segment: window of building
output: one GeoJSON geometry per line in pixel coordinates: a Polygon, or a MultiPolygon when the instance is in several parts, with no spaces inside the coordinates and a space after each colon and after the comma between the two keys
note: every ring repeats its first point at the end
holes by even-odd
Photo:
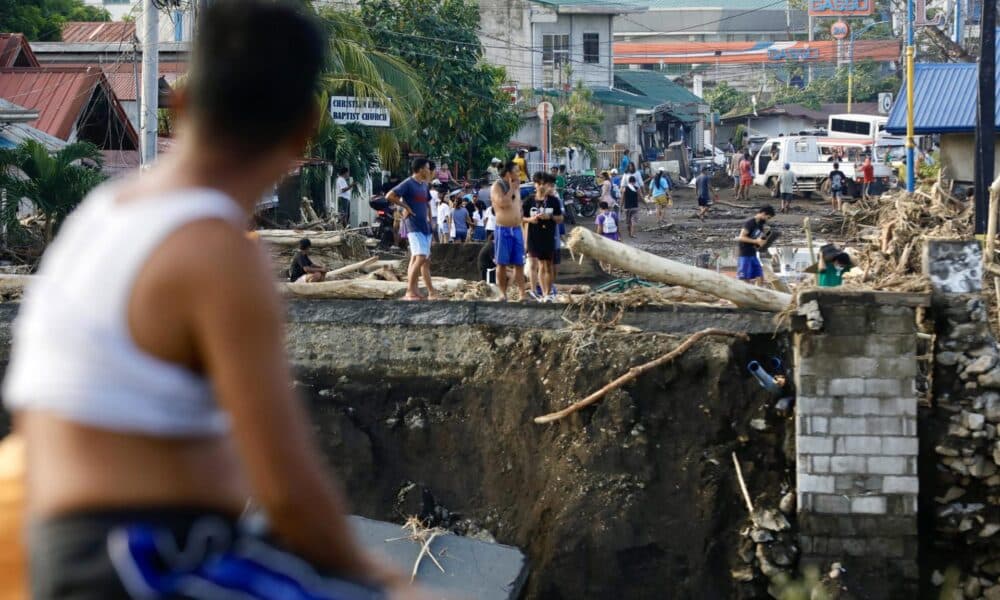
{"type": "Polygon", "coordinates": [[[552,88],[561,77],[562,69],[562,65],[569,63],[569,51],[570,43],[568,34],[545,34],[543,37],[543,53],[542,60],[543,82],[544,87],[552,88]]]}
{"type": "Polygon", "coordinates": [[[584,63],[596,64],[600,62],[600,33],[583,33],[583,59],[584,63]]]}

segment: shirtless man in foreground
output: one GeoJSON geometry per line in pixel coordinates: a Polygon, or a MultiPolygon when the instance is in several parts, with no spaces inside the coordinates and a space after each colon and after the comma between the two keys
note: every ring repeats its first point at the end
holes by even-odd
{"type": "Polygon", "coordinates": [[[520,293],[520,298],[524,299],[527,293],[524,277],[524,240],[522,230],[523,219],[520,192],[520,173],[518,165],[512,161],[503,165],[500,172],[500,178],[491,188],[491,199],[496,218],[497,227],[495,234],[495,261],[497,265],[497,281],[504,301],[507,300],[508,279],[506,267],[513,267],[515,284],[520,293]]]}

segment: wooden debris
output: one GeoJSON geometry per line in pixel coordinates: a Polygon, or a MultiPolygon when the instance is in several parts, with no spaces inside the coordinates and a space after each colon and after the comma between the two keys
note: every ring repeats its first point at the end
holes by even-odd
{"type": "Polygon", "coordinates": [[[721,274],[657,256],[634,247],[607,239],[583,227],[576,227],[569,236],[567,245],[575,251],[652,281],[686,287],[729,300],[742,307],[779,313],[792,302],[791,295],[743,283],[721,274]]]}
{"type": "MultiPolygon", "coordinates": [[[[397,299],[405,295],[407,285],[405,282],[383,281],[360,278],[353,279],[312,283],[294,283],[286,282],[278,284],[279,290],[284,296],[323,299],[397,299]]],[[[438,293],[444,295],[448,295],[458,290],[468,282],[462,279],[433,278],[433,283],[438,293]]]]}
{"type": "Polygon", "coordinates": [[[341,232],[312,231],[296,230],[257,230],[259,240],[275,245],[284,246],[297,246],[300,240],[304,238],[309,238],[314,248],[320,248],[340,245],[344,243],[346,238],[341,232]]]}
{"type": "Polygon", "coordinates": [[[745,333],[736,333],[723,330],[710,328],[698,332],[690,336],[674,349],[654,360],[638,366],[630,368],[628,372],[609,383],[589,396],[561,410],[535,418],[534,423],[543,424],[559,420],[599,401],[608,393],[636,379],[643,374],[675,359],[684,353],[702,338],[712,336],[730,337],[745,340],[749,339],[745,333]]]}
{"type": "Polygon", "coordinates": [[[361,270],[378,262],[379,260],[377,256],[373,256],[367,259],[327,272],[325,276],[328,281],[339,276],[355,272],[361,270]]]}

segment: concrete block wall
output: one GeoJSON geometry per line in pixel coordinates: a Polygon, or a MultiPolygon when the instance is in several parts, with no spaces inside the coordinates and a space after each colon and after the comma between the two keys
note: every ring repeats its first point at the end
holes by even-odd
{"type": "Polygon", "coordinates": [[[917,374],[915,309],[928,300],[912,294],[830,291],[812,291],[801,295],[800,305],[817,300],[823,319],[822,331],[798,331],[795,336],[797,490],[800,539],[804,561],[825,568],[833,561],[856,562],[867,570],[910,581],[917,579],[917,503],[919,488],[917,468],[918,447],[915,378],[917,374]]]}

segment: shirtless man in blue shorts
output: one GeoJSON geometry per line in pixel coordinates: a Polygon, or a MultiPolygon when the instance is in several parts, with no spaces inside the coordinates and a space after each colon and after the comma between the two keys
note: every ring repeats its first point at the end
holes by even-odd
{"type": "Polygon", "coordinates": [[[525,298],[527,293],[524,276],[524,242],[522,230],[523,219],[520,192],[520,174],[518,164],[509,161],[501,168],[500,179],[492,185],[491,199],[496,218],[497,226],[495,234],[495,261],[497,265],[497,280],[503,299],[507,300],[508,279],[507,266],[514,269],[514,283],[520,293],[520,299],[525,298]]]}

